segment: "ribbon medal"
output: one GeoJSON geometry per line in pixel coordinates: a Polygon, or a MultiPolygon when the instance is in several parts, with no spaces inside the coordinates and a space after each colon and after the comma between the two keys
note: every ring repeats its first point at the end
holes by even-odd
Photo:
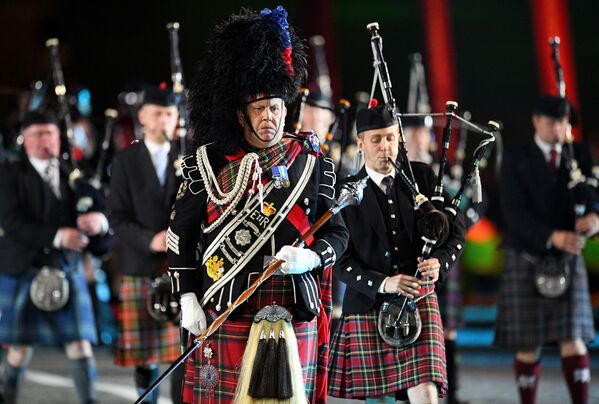
{"type": "Polygon", "coordinates": [[[272,167],[272,180],[273,178],[275,188],[279,189],[282,187],[288,188],[290,185],[289,177],[286,165],[282,165],[280,166],[276,166],[272,167]]]}

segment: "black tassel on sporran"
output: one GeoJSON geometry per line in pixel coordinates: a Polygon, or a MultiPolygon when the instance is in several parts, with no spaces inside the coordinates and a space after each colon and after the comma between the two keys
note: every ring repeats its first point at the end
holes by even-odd
{"type": "Polygon", "coordinates": [[[287,344],[284,331],[282,329],[279,336],[277,356],[278,370],[277,372],[278,376],[278,392],[277,397],[280,399],[288,399],[293,396],[293,392],[291,374],[287,344]]]}

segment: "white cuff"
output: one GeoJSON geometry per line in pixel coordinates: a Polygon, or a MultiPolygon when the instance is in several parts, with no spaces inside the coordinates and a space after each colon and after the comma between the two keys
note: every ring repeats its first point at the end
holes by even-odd
{"type": "Polygon", "coordinates": [[[386,282],[389,278],[390,277],[386,277],[382,282],[380,286],[379,285],[378,293],[382,293],[382,294],[386,293],[385,290],[385,286],[386,282]]]}
{"type": "Polygon", "coordinates": [[[105,235],[108,233],[110,225],[109,227],[109,224],[108,220],[106,217],[103,213],[100,213],[101,229],[100,235],[105,235]]]}
{"type": "Polygon", "coordinates": [[[195,292],[187,292],[183,294],[180,296],[180,300],[181,299],[191,296],[196,296],[197,299],[196,293],[195,295],[195,292]]]}
{"type": "Polygon", "coordinates": [[[62,232],[60,228],[56,233],[56,234],[53,240],[52,244],[54,248],[59,249],[61,248],[61,234],[62,232]]]}

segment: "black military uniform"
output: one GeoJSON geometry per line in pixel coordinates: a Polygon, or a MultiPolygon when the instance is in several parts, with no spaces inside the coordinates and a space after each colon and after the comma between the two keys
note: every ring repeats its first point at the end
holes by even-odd
{"type": "MultiPolygon", "coordinates": [[[[122,247],[122,255],[119,268],[122,278],[119,291],[120,309],[118,317],[119,329],[115,359],[117,365],[136,368],[136,384],[141,394],[158,375],[158,364],[173,362],[179,354],[179,331],[176,324],[170,321],[160,321],[149,312],[154,310],[151,300],[152,281],[166,273],[166,253],[152,251],[150,245],[156,234],[167,229],[169,216],[180,181],[177,175],[178,155],[175,143],[165,142],[160,146],[144,140],[134,142],[130,147],[116,155],[112,163],[109,204],[109,212],[111,224],[122,247]],[[159,153],[165,153],[169,153],[159,161],[159,153]]],[[[170,91],[148,86],[144,92],[143,106],[152,106],[174,108],[175,100],[170,91]]],[[[175,403],[180,401],[180,382],[173,381],[171,394],[175,403]]],[[[157,400],[158,394],[158,389],[153,393],[152,400],[157,400]]]]}
{"type": "MultiPolygon", "coordinates": [[[[62,247],[59,230],[64,228],[77,229],[77,202],[74,191],[70,188],[68,175],[54,158],[44,160],[25,155],[21,160],[3,167],[0,173],[0,282],[0,344],[7,344],[12,347],[29,347],[35,345],[65,345],[82,341],[96,343],[97,337],[92,305],[86,281],[82,272],[80,253],[62,247]],[[44,273],[44,269],[60,269],[67,281],[69,291],[67,296],[61,287],[55,291],[60,295],[68,297],[63,307],[34,303],[31,288],[45,288],[48,284],[36,277],[44,273]]],[[[93,355],[71,359],[74,380],[82,402],[93,402],[95,398],[94,384],[96,373],[93,355]]],[[[27,357],[18,368],[5,361],[3,380],[6,403],[12,403],[15,398],[19,382],[28,364],[27,357]]],[[[53,126],[58,134],[58,122],[52,113],[29,112],[23,122],[23,131],[33,125],[53,126]]],[[[108,224],[104,216],[103,236],[96,236],[97,246],[102,245],[107,236],[108,224]]],[[[28,136],[54,136],[32,134],[28,136]]]]}
{"type": "MultiPolygon", "coordinates": [[[[406,400],[406,390],[422,383],[435,382],[441,396],[447,388],[442,327],[434,284],[423,285],[420,289],[421,296],[429,295],[416,303],[422,319],[422,333],[410,347],[396,348],[385,343],[377,331],[377,315],[382,303],[389,295],[384,294],[383,283],[387,278],[401,273],[413,275],[424,244],[418,235],[415,211],[412,196],[394,172],[384,175],[364,166],[356,176],[346,178],[349,182],[368,177],[369,181],[360,206],[346,208],[342,213],[351,236],[348,248],[335,266],[335,275],[347,285],[343,303],[343,313],[332,341],[329,394],[341,398],[363,398],[387,396],[389,401],[395,401],[395,396],[406,400]]],[[[451,233],[445,243],[434,248],[431,257],[439,260],[441,283],[460,255],[464,244],[464,227],[462,215],[458,214],[451,233]]],[[[356,119],[359,132],[387,128],[397,124],[392,114],[387,114],[384,106],[362,110],[356,119]]],[[[429,166],[418,162],[411,162],[414,177],[422,195],[432,195],[436,178],[429,166]]]]}
{"type": "MultiPolygon", "coordinates": [[[[534,139],[507,150],[504,155],[500,185],[501,201],[505,224],[504,238],[505,258],[499,293],[495,338],[494,343],[501,347],[523,350],[534,350],[548,343],[560,343],[571,340],[591,341],[594,337],[593,318],[586,271],[582,256],[569,254],[552,246],[550,237],[555,230],[574,231],[575,222],[574,205],[574,193],[569,191],[568,184],[571,180],[567,165],[568,153],[566,145],[559,142],[553,145],[543,141],[536,135],[534,139]],[[550,262],[556,263],[571,274],[564,284],[570,285],[561,296],[550,297],[542,295],[535,285],[535,273],[537,269],[548,267],[550,262]],[[554,161],[547,160],[541,148],[562,147],[561,155],[555,151],[554,161]]],[[[588,354],[561,358],[565,376],[570,388],[574,402],[585,402],[575,392],[587,389],[590,377],[588,354]]],[[[515,364],[517,381],[523,402],[534,402],[540,369],[540,362],[529,364],[516,359],[515,364]]],[[[533,117],[563,121],[568,115],[570,105],[564,98],[544,96],[536,101],[533,117]]],[[[590,179],[595,161],[588,146],[573,144],[574,156],[583,174],[590,179]]],[[[587,214],[597,213],[597,196],[595,186],[590,185],[583,204],[587,214]]]]}
{"type": "MultiPolygon", "coordinates": [[[[197,81],[191,88],[190,117],[200,149],[184,159],[183,169],[184,181],[174,208],[168,234],[169,270],[175,290],[181,294],[183,314],[182,324],[186,323],[185,299],[198,302],[195,311],[205,313],[209,324],[263,273],[267,261],[283,247],[291,244],[331,207],[335,197],[334,165],[319,153],[318,140],[314,133],[282,134],[285,106],[296,97],[306,69],[302,44],[286,21],[287,12],[280,6],[274,10],[244,11],[218,27],[197,81]],[[277,115],[270,125],[275,134],[270,143],[262,140],[251,118],[252,108],[264,115],[262,123],[277,115]],[[252,145],[246,136],[255,136],[268,146],[252,145]]],[[[274,274],[188,359],[184,392],[184,401],[246,402],[253,393],[249,379],[268,381],[268,376],[257,377],[254,371],[271,372],[280,366],[290,369],[292,391],[263,391],[266,397],[316,401],[314,389],[320,389],[317,367],[326,357],[326,349],[317,351],[327,344],[331,266],[346,247],[347,231],[340,217],[332,217],[300,251],[315,258],[315,265],[298,275],[274,274]],[[260,366],[262,356],[255,349],[267,339],[272,346],[285,346],[288,353],[273,364],[260,366]],[[281,312],[289,312],[293,318],[279,318],[270,325],[254,322],[254,315],[263,308],[276,305],[281,312]],[[261,330],[266,334],[260,343],[261,330]]]]}

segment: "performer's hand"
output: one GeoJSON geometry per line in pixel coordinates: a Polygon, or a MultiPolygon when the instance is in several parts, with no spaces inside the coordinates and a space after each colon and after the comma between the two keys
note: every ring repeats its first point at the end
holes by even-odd
{"type": "Polygon", "coordinates": [[[409,275],[403,274],[399,274],[394,276],[390,277],[386,280],[384,289],[385,293],[394,294],[398,293],[406,296],[411,299],[420,294],[418,290],[422,284],[421,280],[415,277],[409,275]]]}
{"type": "Polygon", "coordinates": [[[317,253],[309,249],[289,246],[283,246],[275,256],[277,259],[285,261],[281,267],[281,271],[286,274],[301,274],[309,271],[317,267],[322,263],[317,253]]]}
{"type": "Polygon", "coordinates": [[[421,273],[423,277],[428,276],[434,284],[439,278],[440,264],[437,258],[430,258],[419,263],[417,267],[419,272],[421,273]]]}
{"type": "Polygon", "coordinates": [[[181,326],[193,334],[198,336],[206,329],[207,325],[206,316],[197,299],[197,297],[194,292],[189,292],[182,295],[180,299],[181,311],[181,326]]]}
{"type": "Polygon", "coordinates": [[[80,252],[88,245],[89,241],[88,237],[83,234],[79,229],[66,227],[60,229],[60,244],[61,248],[68,249],[73,251],[80,252]]]}
{"type": "Polygon", "coordinates": [[[576,219],[575,227],[575,231],[584,235],[588,237],[593,235],[599,232],[599,217],[596,213],[592,212],[582,217],[576,219]]]}
{"type": "Polygon", "coordinates": [[[166,234],[167,234],[166,230],[163,230],[153,236],[152,240],[150,244],[150,250],[153,252],[166,252],[166,234]]]}
{"type": "Polygon", "coordinates": [[[585,237],[578,235],[575,232],[569,231],[556,230],[552,232],[550,239],[553,246],[558,249],[575,255],[579,255],[585,243],[585,237]]]}
{"type": "Polygon", "coordinates": [[[103,232],[103,214],[99,212],[92,212],[80,215],[77,219],[77,227],[88,236],[94,236],[99,234],[103,232]]]}

